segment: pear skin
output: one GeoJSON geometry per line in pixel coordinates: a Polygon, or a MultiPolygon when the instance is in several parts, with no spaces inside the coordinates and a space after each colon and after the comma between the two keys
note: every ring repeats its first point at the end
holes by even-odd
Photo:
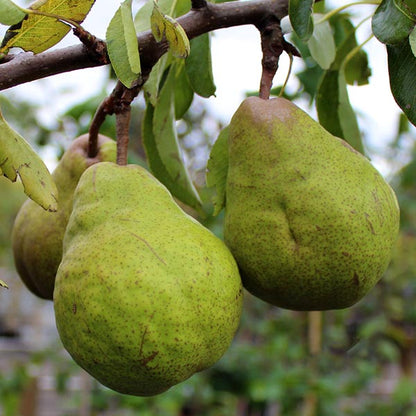
{"type": "Polygon", "coordinates": [[[77,363],[104,385],[120,393],[142,396],[156,395],[185,380],[194,374],[214,364],[228,348],[238,327],[242,306],[242,284],[235,260],[223,242],[180,208],[167,189],[142,167],[135,165],[120,166],[109,162],[102,162],[89,167],[82,176],[75,193],[73,208],[64,237],[63,256],[57,275],[54,296],[56,324],[63,345],[77,363]]]}
{"type": "Polygon", "coordinates": [[[52,175],[58,190],[58,212],[52,212],[46,211],[30,199],[26,200],[17,214],[12,232],[12,245],[15,264],[18,273],[29,290],[42,299],[52,300],[56,272],[62,257],[62,242],[66,226],[72,207],[72,200],[74,191],[82,174],[89,166],[100,161],[115,161],[116,155],[116,142],[109,138],[99,134],[98,143],[99,151],[96,157],[92,158],[87,157],[88,137],[87,133],[75,139],[62,157],[52,175]]]}
{"type": "Polygon", "coordinates": [[[321,310],[346,308],[359,301],[378,281],[387,267],[399,230],[399,207],[394,193],[382,176],[364,156],[357,152],[343,140],[333,136],[297,106],[283,98],[264,100],[254,96],[243,101],[230,122],[229,151],[229,166],[226,188],[226,211],[224,229],[224,237],[239,266],[245,288],[260,299],[280,307],[297,310],[321,310]]]}

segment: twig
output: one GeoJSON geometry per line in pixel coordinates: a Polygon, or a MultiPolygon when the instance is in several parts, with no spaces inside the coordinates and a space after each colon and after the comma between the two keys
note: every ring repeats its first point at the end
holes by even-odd
{"type": "Polygon", "coordinates": [[[93,158],[97,155],[98,151],[98,137],[101,126],[104,122],[107,115],[110,115],[114,113],[114,99],[113,95],[108,96],[110,97],[106,97],[99,107],[98,107],[90,125],[89,130],[88,153],[88,158],[93,158]]]}
{"type": "MultiPolygon", "coordinates": [[[[117,126],[122,120],[117,118],[117,115],[127,113],[126,108],[130,107],[133,100],[136,98],[149,75],[150,71],[140,77],[132,88],[127,88],[120,82],[117,83],[110,96],[106,97],[98,108],[90,125],[89,131],[88,154],[89,157],[95,157],[98,152],[98,136],[100,128],[108,114],[109,115],[116,114],[117,126]]],[[[125,118],[124,122],[129,121],[125,118]]],[[[117,134],[117,143],[118,141],[118,132],[117,134]]]]}
{"type": "Polygon", "coordinates": [[[82,26],[78,26],[73,28],[73,32],[75,36],[77,36],[80,40],[86,47],[89,53],[92,54],[93,59],[95,59],[104,65],[110,63],[109,57],[108,57],[106,45],[105,41],[99,39],[86,30],[82,26]]]}
{"type": "MultiPolygon", "coordinates": [[[[223,28],[249,24],[257,25],[272,15],[274,19],[279,20],[288,14],[288,0],[252,0],[247,2],[208,3],[203,9],[193,10],[177,19],[178,23],[183,27],[190,40],[204,33],[223,28]]],[[[76,45],[67,48],[44,52],[36,55],[29,53],[18,54],[19,60],[12,59],[0,64],[0,91],[20,84],[57,74],[85,68],[101,66],[103,62],[88,51],[84,45],[76,45]]],[[[152,67],[167,50],[167,46],[165,42],[157,43],[151,32],[147,31],[138,35],[143,70],[147,67],[152,67]]]]}

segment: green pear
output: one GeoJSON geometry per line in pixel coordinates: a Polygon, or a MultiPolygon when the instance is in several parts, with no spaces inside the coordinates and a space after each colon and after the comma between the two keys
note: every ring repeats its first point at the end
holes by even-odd
{"type": "Polygon", "coordinates": [[[399,208],[394,192],[369,161],[345,142],[329,133],[308,115],[288,100],[281,98],[267,100],[251,97],[243,101],[231,120],[229,136],[229,164],[226,188],[226,211],[224,229],[225,241],[237,261],[245,288],[257,297],[276,306],[296,310],[321,310],[346,308],[360,300],[378,281],[388,265],[399,228],[399,208]]]}
{"type": "Polygon", "coordinates": [[[12,245],[15,264],[18,273],[29,290],[40,298],[52,300],[56,272],[62,257],[62,242],[65,230],[72,207],[73,193],[82,174],[89,166],[100,161],[115,161],[116,155],[116,142],[100,134],[98,140],[99,151],[96,157],[92,158],[87,157],[88,135],[83,135],[73,141],[62,157],[52,175],[58,190],[58,212],[50,212],[46,211],[30,199],[25,201],[16,217],[12,233],[12,245]]]}
{"type": "Polygon", "coordinates": [[[56,324],[63,345],[77,363],[104,385],[121,393],[144,396],[159,394],[194,374],[214,364],[228,348],[238,327],[242,306],[242,283],[235,260],[223,242],[182,210],[176,203],[167,189],[142,167],[135,165],[119,166],[108,161],[89,167],[82,176],[74,196],[74,205],[64,237],[63,256],[57,275],[54,296],[56,324]]]}

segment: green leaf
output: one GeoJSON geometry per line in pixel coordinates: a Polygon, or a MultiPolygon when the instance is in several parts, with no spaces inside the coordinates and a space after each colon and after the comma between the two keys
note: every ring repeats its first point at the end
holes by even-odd
{"type": "Polygon", "coordinates": [[[171,65],[166,79],[161,90],[157,104],[155,108],[153,123],[153,128],[159,152],[167,170],[172,178],[183,178],[180,180],[188,179],[186,170],[184,170],[184,166],[178,142],[175,125],[174,91],[175,87],[175,68],[171,65]]]}
{"type": "Polygon", "coordinates": [[[0,24],[7,25],[13,25],[21,21],[25,18],[26,14],[21,8],[10,0],[0,0],[0,24]]]}
{"type": "MultiPolygon", "coordinates": [[[[308,41],[309,50],[313,59],[318,63],[320,67],[324,69],[328,69],[334,60],[336,55],[336,51],[334,38],[332,32],[331,27],[328,21],[324,21],[320,23],[315,24],[313,32],[308,41]]],[[[320,15],[316,15],[315,18],[318,19],[322,16],[320,15]]]]}
{"type": "Polygon", "coordinates": [[[203,97],[207,98],[215,94],[216,88],[213,77],[212,64],[209,33],[197,37],[191,40],[191,49],[190,54],[186,60],[186,71],[188,75],[190,83],[195,93],[203,97]]]}
{"type": "Polygon", "coordinates": [[[314,30],[314,26],[312,16],[312,12],[313,0],[289,0],[289,15],[290,21],[294,31],[299,37],[302,41],[306,42],[311,37],[314,30]]]}
{"type": "MultiPolygon", "coordinates": [[[[159,9],[164,13],[174,17],[180,16],[184,14],[190,10],[191,6],[190,0],[159,0],[158,3],[159,9]]],[[[148,0],[139,10],[136,14],[134,21],[137,32],[142,32],[151,29],[150,21],[153,10],[153,0],[148,0]]]]}
{"type": "Polygon", "coordinates": [[[364,153],[361,135],[355,113],[353,110],[349,101],[346,82],[343,70],[331,70],[326,71],[318,88],[316,99],[316,105],[319,121],[322,126],[332,134],[345,140],[360,153],[364,153]]]}
{"type": "Polygon", "coordinates": [[[164,54],[153,67],[149,76],[143,88],[147,99],[148,99],[153,106],[156,106],[157,101],[159,96],[159,92],[160,88],[159,88],[163,75],[170,64],[169,56],[168,54],[164,54]]]}
{"type": "Polygon", "coordinates": [[[214,211],[213,215],[215,216],[219,214],[219,213],[225,205],[226,195],[226,184],[228,169],[228,138],[229,130],[227,125],[220,133],[211,150],[211,151],[207,166],[206,181],[208,187],[215,188],[215,194],[213,197],[214,211]]]}
{"type": "Polygon", "coordinates": [[[336,21],[334,26],[335,32],[335,37],[337,45],[337,53],[336,58],[331,68],[334,69],[338,69],[344,66],[344,72],[347,83],[351,85],[361,85],[368,84],[368,80],[371,74],[371,70],[368,64],[368,58],[366,53],[363,49],[355,50],[354,54],[345,65],[344,61],[351,51],[357,48],[358,44],[356,38],[356,29],[349,19],[344,16],[340,16],[336,21]]]}
{"type": "Polygon", "coordinates": [[[4,281],[0,280],[0,286],[4,288],[8,289],[8,286],[4,281]]]}
{"type": "Polygon", "coordinates": [[[387,45],[388,63],[389,74],[391,91],[397,103],[413,125],[416,125],[416,79],[414,75],[416,72],[416,58],[412,51],[408,39],[397,45],[387,45]]]}
{"type": "Polygon", "coordinates": [[[0,168],[4,176],[13,182],[17,180],[18,175],[23,183],[24,190],[27,195],[46,210],[53,211],[57,211],[57,189],[53,180],[47,168],[43,162],[26,141],[15,131],[8,125],[0,111],[0,168]]]}
{"type": "Polygon", "coordinates": [[[130,88],[140,75],[141,69],[137,37],[134,26],[131,10],[132,0],[125,0],[121,5],[113,17],[107,29],[106,36],[108,54],[113,68],[118,78],[126,87],[130,88]]]}
{"type": "Polygon", "coordinates": [[[414,21],[416,21],[416,1],[414,0],[394,0],[396,7],[404,14],[414,21]]]}
{"type": "Polygon", "coordinates": [[[401,42],[409,36],[415,25],[415,21],[410,18],[397,7],[395,1],[391,0],[383,0],[376,10],[376,11],[372,19],[372,29],[374,34],[380,42],[387,44],[396,44],[401,42]]]}
{"type": "Polygon", "coordinates": [[[198,195],[194,187],[190,181],[186,181],[184,182],[171,177],[160,154],[158,149],[156,137],[153,130],[154,118],[155,111],[153,106],[148,102],[146,108],[142,125],[142,138],[144,147],[146,152],[147,160],[150,169],[154,176],[167,187],[172,194],[174,196],[184,203],[198,210],[201,210],[201,203],[198,195]]]}
{"type": "Polygon", "coordinates": [[[190,50],[190,45],[188,37],[183,29],[176,20],[162,12],[155,0],[154,1],[154,5],[151,17],[151,29],[156,41],[160,42],[164,37],[169,44],[170,50],[173,56],[182,58],[186,58],[189,54],[190,50]]]}
{"type": "Polygon", "coordinates": [[[153,8],[150,20],[151,24],[151,30],[153,35],[157,42],[159,42],[163,39],[165,31],[165,16],[163,12],[162,12],[156,2],[154,0],[153,8]]]}
{"type": "MultiPolygon", "coordinates": [[[[7,32],[0,47],[0,53],[7,53],[10,48],[15,47],[19,47],[26,51],[31,51],[34,53],[39,53],[48,49],[60,41],[70,30],[69,26],[53,18],[46,16],[34,14],[30,14],[18,23],[10,27],[7,32]]],[[[96,0],[73,0],[69,1],[59,0],[40,0],[32,4],[29,8],[34,10],[59,16],[74,21],[78,23],[82,23],[96,0]]]]}
{"type": "Polygon", "coordinates": [[[193,100],[194,92],[189,82],[189,80],[185,70],[185,65],[182,59],[179,61],[174,63],[176,73],[175,78],[175,89],[174,93],[175,107],[175,117],[177,120],[181,119],[189,108],[193,100]]]}
{"type": "Polygon", "coordinates": [[[157,178],[169,188],[173,195],[185,203],[198,210],[201,210],[201,202],[198,193],[193,184],[183,160],[176,132],[175,101],[174,95],[177,71],[176,65],[171,65],[168,72],[155,107],[148,103],[146,112],[152,112],[152,123],[149,125],[148,113],[145,117],[145,123],[147,123],[143,128],[143,139],[149,163],[150,168],[157,178]]]}

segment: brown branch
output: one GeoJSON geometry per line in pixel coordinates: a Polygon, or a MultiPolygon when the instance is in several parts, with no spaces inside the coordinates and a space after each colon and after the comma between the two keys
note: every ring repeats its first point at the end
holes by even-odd
{"type": "MultiPolygon", "coordinates": [[[[252,0],[247,2],[207,3],[206,7],[193,10],[177,19],[178,23],[182,26],[190,39],[211,31],[223,28],[249,24],[258,25],[264,20],[273,16],[279,20],[288,13],[288,0],[252,0]]],[[[48,51],[35,55],[28,53],[19,54],[16,58],[0,64],[0,91],[21,84],[61,73],[85,68],[101,66],[103,62],[83,45],[77,45],[53,51],[48,51]]],[[[138,35],[141,58],[141,66],[144,71],[152,67],[167,50],[167,45],[163,43],[157,43],[149,30],[138,35]]]]}

